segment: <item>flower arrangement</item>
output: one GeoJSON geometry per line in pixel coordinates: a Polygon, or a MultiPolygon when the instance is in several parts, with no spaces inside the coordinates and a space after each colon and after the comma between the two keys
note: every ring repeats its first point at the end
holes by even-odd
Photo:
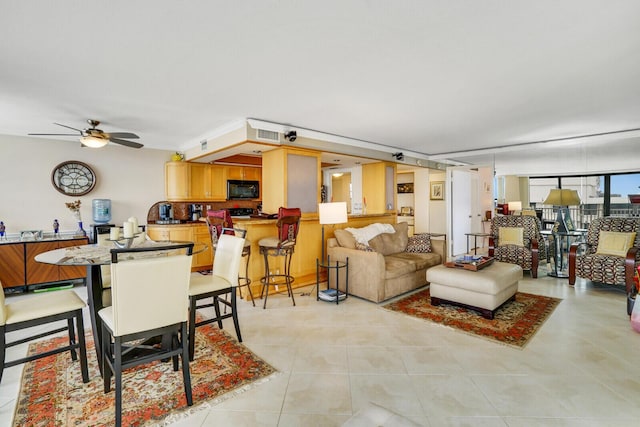
{"type": "Polygon", "coordinates": [[[73,216],[76,221],[81,221],[81,215],[80,211],[81,201],[79,200],[74,201],[76,202],[66,203],[65,204],[70,211],[71,211],[73,216]]]}

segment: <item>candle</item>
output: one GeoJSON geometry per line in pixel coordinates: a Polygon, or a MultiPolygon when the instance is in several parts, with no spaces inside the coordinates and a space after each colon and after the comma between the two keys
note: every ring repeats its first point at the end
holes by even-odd
{"type": "Polygon", "coordinates": [[[118,240],[120,236],[120,231],[118,227],[111,227],[110,230],[110,240],[118,240]]]}
{"type": "Polygon", "coordinates": [[[133,228],[134,224],[132,222],[126,221],[123,224],[123,228],[124,238],[130,238],[134,237],[134,233],[133,228]]]}
{"type": "Polygon", "coordinates": [[[133,225],[133,232],[136,233],[139,231],[139,227],[138,220],[136,217],[129,217],[127,221],[132,223],[133,225]]]}

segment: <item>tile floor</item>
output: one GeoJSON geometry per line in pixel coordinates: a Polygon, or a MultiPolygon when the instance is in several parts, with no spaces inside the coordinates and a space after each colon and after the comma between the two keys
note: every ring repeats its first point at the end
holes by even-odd
{"type": "MultiPolygon", "coordinates": [[[[527,272],[520,284],[521,291],[558,297],[564,300],[524,349],[513,349],[424,321],[384,310],[378,305],[351,296],[339,305],[316,301],[313,287],[296,290],[296,308],[285,295],[270,298],[266,311],[241,300],[239,309],[244,344],[279,370],[279,374],[269,381],[179,422],[174,426],[339,426],[361,408],[372,402],[401,414],[424,426],[637,426],[640,418],[640,335],[630,328],[623,292],[579,280],[575,289],[568,286],[567,280],[547,277],[542,269],[538,279],[531,279],[527,272]],[[312,297],[300,295],[313,289],[312,297]]],[[[6,369],[0,389],[0,427],[10,426],[16,400],[22,366],[6,369]]],[[[11,350],[11,354],[25,352],[26,345],[11,350]]],[[[231,322],[224,325],[234,335],[231,322]]],[[[83,296],[85,288],[75,288],[83,296]]]]}

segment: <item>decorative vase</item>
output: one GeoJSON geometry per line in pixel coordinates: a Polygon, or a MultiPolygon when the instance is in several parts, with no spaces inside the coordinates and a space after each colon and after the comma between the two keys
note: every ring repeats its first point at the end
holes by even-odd
{"type": "Polygon", "coordinates": [[[83,229],[83,225],[82,221],[79,221],[78,224],[78,228],[73,236],[84,237],[87,235],[85,230],[83,229]]]}

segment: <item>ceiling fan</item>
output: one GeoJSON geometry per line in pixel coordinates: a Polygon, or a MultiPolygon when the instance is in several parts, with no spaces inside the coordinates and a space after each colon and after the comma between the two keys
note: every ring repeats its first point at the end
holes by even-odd
{"type": "Polygon", "coordinates": [[[27,135],[36,136],[79,136],[82,145],[94,148],[98,148],[106,145],[109,141],[118,144],[133,148],[140,148],[144,146],[142,144],[121,138],[133,139],[137,139],[140,137],[134,133],[124,132],[119,132],[107,133],[96,127],[100,125],[100,121],[90,119],[86,121],[92,126],[83,130],[82,130],[58,123],[53,123],[56,125],[71,129],[79,133],[69,134],[56,134],[34,133],[30,133],[27,135]]]}

